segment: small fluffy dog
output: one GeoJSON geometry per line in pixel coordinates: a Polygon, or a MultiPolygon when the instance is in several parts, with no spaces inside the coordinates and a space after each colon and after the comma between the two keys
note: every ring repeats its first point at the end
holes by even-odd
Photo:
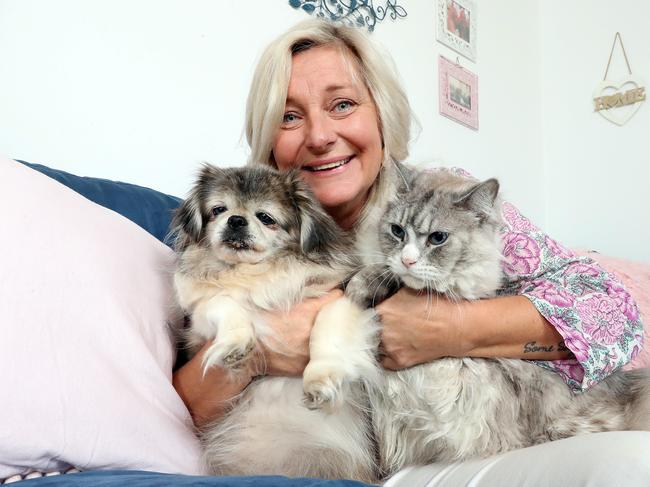
{"type": "MultiPolygon", "coordinates": [[[[174,281],[179,303],[192,319],[187,341],[194,352],[206,341],[214,340],[204,357],[203,367],[220,366],[236,374],[250,358],[258,340],[274,348],[272,333],[261,318],[261,311],[286,310],[307,297],[320,295],[335,283],[343,282],[357,269],[358,263],[350,255],[351,241],[319,205],[297,172],[281,173],[266,167],[221,168],[205,165],[188,198],[175,214],[174,225],[179,261],[174,281]]],[[[354,379],[373,376],[377,371],[374,355],[377,332],[372,311],[362,310],[345,298],[323,307],[316,320],[310,342],[311,359],[303,378],[263,377],[252,382],[226,413],[201,431],[207,465],[212,473],[222,475],[272,474],[332,478],[352,478],[370,482],[376,479],[373,447],[367,415],[367,398],[364,388],[354,379]]]]}

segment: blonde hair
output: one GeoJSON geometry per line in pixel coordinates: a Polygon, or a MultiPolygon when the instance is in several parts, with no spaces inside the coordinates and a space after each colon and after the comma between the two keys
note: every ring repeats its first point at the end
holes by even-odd
{"type": "Polygon", "coordinates": [[[379,175],[371,191],[368,202],[375,202],[377,193],[384,194],[388,172],[392,172],[393,161],[403,161],[408,155],[412,114],[405,92],[401,86],[389,55],[383,53],[361,32],[354,28],[335,24],[319,19],[311,19],[299,23],[272,42],[263,53],[256,67],[247,100],[245,130],[247,141],[251,149],[249,163],[258,163],[276,166],[272,153],[275,136],[283,119],[292,63],[292,57],[295,53],[319,46],[336,46],[357,65],[352,74],[358,73],[371,94],[378,111],[378,123],[383,143],[383,158],[379,175]]]}

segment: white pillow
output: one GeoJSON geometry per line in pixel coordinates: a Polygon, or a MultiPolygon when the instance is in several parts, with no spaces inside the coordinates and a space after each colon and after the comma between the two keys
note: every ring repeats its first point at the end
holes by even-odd
{"type": "Polygon", "coordinates": [[[167,323],[179,319],[171,288],[172,251],[129,220],[88,200],[50,178],[9,159],[0,157],[0,210],[2,226],[0,254],[0,479],[32,471],[64,470],[71,466],[81,469],[132,469],[191,474],[203,473],[198,442],[194,435],[190,415],[170,383],[174,349],[167,323]]]}

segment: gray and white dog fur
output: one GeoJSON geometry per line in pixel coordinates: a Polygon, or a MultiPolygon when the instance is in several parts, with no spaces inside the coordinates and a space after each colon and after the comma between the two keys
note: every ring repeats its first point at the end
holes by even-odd
{"type": "MultiPolygon", "coordinates": [[[[224,169],[205,165],[187,199],[173,217],[178,263],[174,279],[178,302],[192,319],[187,338],[193,353],[206,341],[215,339],[203,358],[204,370],[216,364],[236,375],[250,359],[258,342],[287,354],[261,317],[263,311],[286,310],[307,297],[321,295],[335,283],[343,282],[358,269],[358,263],[353,257],[351,240],[324,211],[296,172],[282,173],[263,166],[224,169]]],[[[211,473],[221,475],[252,475],[269,474],[331,478],[353,478],[370,482],[376,479],[376,464],[364,388],[354,382],[360,377],[374,377],[376,373],[374,357],[377,333],[372,313],[342,299],[322,308],[317,317],[310,342],[311,359],[303,378],[261,377],[253,381],[233,403],[226,414],[200,429],[207,467],[211,473]],[[326,406],[336,402],[336,413],[326,406]],[[334,399],[331,391],[344,391],[334,399]],[[350,380],[350,387],[342,383],[343,377],[350,380]],[[334,356],[335,363],[326,362],[334,356]]]]}
{"type": "MultiPolygon", "coordinates": [[[[587,392],[575,395],[557,374],[523,359],[443,358],[396,372],[385,371],[370,392],[373,426],[379,451],[381,474],[387,477],[405,466],[482,457],[584,433],[614,430],[650,430],[650,377],[647,370],[615,373],[587,392]]],[[[346,290],[347,297],[361,306],[376,305],[403,285],[429,294],[435,307],[435,292],[453,299],[477,299],[495,297],[502,283],[500,231],[502,224],[498,181],[491,179],[481,183],[446,171],[423,172],[398,164],[401,176],[395,196],[358,240],[367,267],[351,279],[346,290]]]]}

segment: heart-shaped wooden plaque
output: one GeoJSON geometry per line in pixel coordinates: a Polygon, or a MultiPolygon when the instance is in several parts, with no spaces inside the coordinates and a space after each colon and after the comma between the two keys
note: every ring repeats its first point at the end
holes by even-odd
{"type": "Polygon", "coordinates": [[[638,111],[642,103],[645,99],[645,89],[641,81],[632,74],[616,82],[606,80],[602,81],[596,88],[593,95],[596,110],[606,119],[611,122],[621,126],[628,122],[633,115],[638,111]]]}

